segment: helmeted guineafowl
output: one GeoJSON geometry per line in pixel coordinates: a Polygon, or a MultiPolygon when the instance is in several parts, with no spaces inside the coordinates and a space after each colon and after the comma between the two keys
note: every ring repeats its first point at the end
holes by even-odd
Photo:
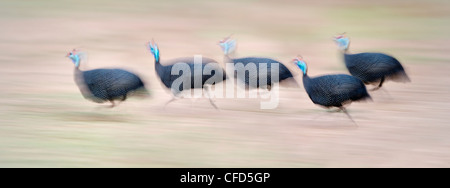
{"type": "Polygon", "coordinates": [[[214,108],[218,109],[214,102],[212,101],[210,91],[210,86],[222,82],[227,78],[225,72],[215,60],[204,57],[201,58],[201,64],[195,61],[195,57],[188,57],[172,59],[164,62],[165,65],[161,64],[160,57],[160,52],[157,44],[153,41],[148,43],[148,48],[154,57],[155,59],[155,71],[166,88],[170,89],[173,94],[173,98],[166,103],[165,106],[176,100],[179,95],[182,91],[198,88],[205,89],[211,104],[214,108]],[[182,80],[186,80],[182,85],[178,82],[182,80]],[[180,75],[179,73],[181,69],[182,73],[180,75]],[[180,85],[172,85],[175,83],[180,85]]]}
{"type": "Polygon", "coordinates": [[[346,66],[350,73],[361,80],[366,84],[377,84],[378,86],[371,90],[376,90],[382,87],[383,83],[388,80],[392,80],[398,82],[411,82],[405,71],[403,67],[397,59],[391,56],[381,53],[365,53],[351,54],[347,51],[349,50],[350,39],[343,34],[338,36],[334,39],[340,49],[344,54],[344,58],[346,66]]]}
{"type": "Polygon", "coordinates": [[[81,59],[80,55],[81,53],[74,49],[66,55],[75,63],[74,74],[75,81],[79,88],[83,96],[87,99],[97,103],[102,103],[108,101],[112,103],[111,107],[115,106],[114,100],[125,101],[131,93],[143,95],[149,95],[141,79],[136,75],[132,73],[122,69],[97,69],[86,71],[81,71],[79,67],[81,59]]]}
{"type": "Polygon", "coordinates": [[[266,87],[270,91],[273,84],[284,81],[289,79],[293,83],[297,84],[290,70],[284,65],[280,62],[273,59],[260,57],[231,58],[229,54],[235,51],[236,45],[236,41],[230,37],[226,37],[226,38],[218,42],[225,56],[225,63],[233,63],[235,66],[235,76],[240,82],[245,84],[246,88],[255,88],[266,87]],[[245,68],[250,70],[245,72],[245,74],[239,75],[236,64],[242,63],[245,68]],[[272,72],[272,66],[278,66],[278,78],[271,78],[275,73],[272,72]],[[264,65],[263,64],[267,65],[267,70],[263,72],[260,70],[265,68],[260,66],[264,65]],[[268,81],[264,82],[263,78],[264,80],[265,77],[268,81]],[[253,67],[248,65],[254,65],[253,67]]]}
{"type": "Polygon", "coordinates": [[[303,84],[306,91],[313,103],[323,106],[327,108],[336,107],[343,111],[353,122],[353,120],[346,110],[344,106],[346,104],[348,104],[354,101],[360,101],[368,99],[371,99],[370,95],[368,94],[365,86],[363,82],[357,78],[350,75],[341,74],[333,75],[327,75],[315,77],[312,78],[308,76],[307,71],[307,65],[300,57],[293,60],[294,63],[302,70],[303,74],[303,84]]]}

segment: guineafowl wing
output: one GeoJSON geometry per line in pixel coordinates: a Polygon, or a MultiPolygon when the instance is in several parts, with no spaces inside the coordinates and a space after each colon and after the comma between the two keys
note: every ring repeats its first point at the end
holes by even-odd
{"type": "Polygon", "coordinates": [[[226,73],[218,63],[212,63],[208,64],[203,64],[202,69],[202,83],[203,85],[208,84],[214,85],[215,84],[221,82],[226,79],[226,73]]]}
{"type": "Polygon", "coordinates": [[[251,85],[251,87],[259,87],[265,85],[270,85],[273,83],[279,82],[289,78],[294,77],[290,71],[286,66],[279,62],[270,58],[252,57],[243,58],[233,59],[233,63],[235,64],[235,70],[240,67],[236,67],[237,64],[242,63],[246,71],[245,75],[239,75],[237,74],[234,76],[239,77],[238,80],[244,81],[246,85],[251,85]],[[278,65],[278,79],[272,79],[272,75],[275,75],[272,71],[272,66],[278,65]],[[260,68],[265,64],[268,69],[264,72],[260,72],[260,68]],[[266,83],[260,81],[264,79],[268,79],[266,83]],[[238,76],[243,76],[241,77],[238,76]]]}
{"type": "Polygon", "coordinates": [[[333,88],[333,97],[335,98],[335,102],[338,103],[344,104],[353,101],[357,101],[367,99],[371,98],[370,97],[363,82],[355,77],[348,75],[341,74],[339,75],[333,75],[335,80],[334,82],[336,83],[333,88]]]}
{"type": "Polygon", "coordinates": [[[396,59],[390,56],[383,54],[376,53],[372,53],[372,54],[368,56],[366,60],[367,62],[368,63],[364,63],[368,65],[367,69],[367,73],[375,74],[378,73],[383,73],[388,72],[397,68],[400,64],[396,59]]]}
{"type": "Polygon", "coordinates": [[[316,87],[310,92],[308,92],[308,95],[315,105],[316,104],[317,104],[325,106],[331,106],[331,103],[329,95],[326,94],[326,90],[322,90],[324,89],[320,87],[316,87]]]}
{"type": "Polygon", "coordinates": [[[322,76],[313,78],[305,77],[304,75],[303,81],[305,89],[308,95],[313,102],[313,103],[325,106],[331,106],[332,104],[331,100],[330,99],[331,93],[330,86],[331,86],[329,78],[322,76]]]}
{"type": "Polygon", "coordinates": [[[258,84],[259,79],[258,75],[259,71],[259,64],[263,61],[259,58],[247,57],[248,58],[244,58],[232,59],[232,60],[234,64],[235,76],[235,78],[241,82],[238,83],[243,83],[247,86],[245,87],[255,88],[259,86],[259,82],[258,84]]]}
{"type": "Polygon", "coordinates": [[[195,62],[195,57],[182,57],[169,60],[163,62],[166,66],[157,67],[158,75],[165,86],[170,89],[174,95],[178,95],[182,91],[186,89],[197,88],[202,88],[204,84],[214,84],[222,81],[226,79],[226,75],[223,70],[220,66],[215,60],[208,58],[202,57],[200,60],[202,61],[195,62]],[[174,86],[179,88],[172,88],[173,83],[177,80],[177,84],[179,84],[178,80],[179,81],[184,81],[180,85],[174,86]],[[218,70],[222,71],[223,76],[219,78],[217,72],[218,70]],[[175,70],[173,66],[179,66],[175,70]],[[187,83],[190,81],[189,85],[183,83],[187,83]],[[196,83],[195,79],[199,79],[196,83]],[[213,78],[212,80],[209,78],[213,78]],[[207,67],[207,69],[204,68],[207,67]],[[208,83],[205,82],[208,81],[208,83]]]}
{"type": "Polygon", "coordinates": [[[106,79],[109,77],[108,73],[109,72],[104,70],[106,69],[94,69],[96,70],[84,71],[83,73],[83,77],[84,83],[86,87],[90,92],[92,94],[87,98],[89,98],[95,102],[100,102],[108,100],[107,87],[109,84],[110,79],[106,79]]]}
{"type": "Polygon", "coordinates": [[[360,80],[357,79],[349,75],[339,74],[341,75],[330,75],[328,76],[331,84],[331,90],[333,93],[340,94],[353,91],[363,86],[360,80]]]}
{"type": "Polygon", "coordinates": [[[112,97],[119,97],[127,95],[128,92],[134,91],[143,87],[144,87],[144,85],[140,78],[136,75],[130,72],[120,69],[111,69],[111,76],[107,79],[110,79],[109,83],[109,87],[107,88],[108,94],[112,97]]]}
{"type": "Polygon", "coordinates": [[[385,77],[387,78],[395,75],[398,73],[403,73],[404,75],[404,70],[402,66],[398,60],[391,56],[385,54],[379,53],[362,53],[358,54],[346,54],[345,57],[346,65],[350,73],[354,76],[360,79],[366,83],[378,82],[381,78],[385,77]]]}
{"type": "Polygon", "coordinates": [[[396,58],[383,54],[376,53],[373,58],[373,62],[374,62],[368,69],[367,74],[372,75],[376,75],[381,78],[382,77],[384,77],[391,80],[403,82],[409,82],[410,80],[401,64],[396,58]]]}
{"type": "Polygon", "coordinates": [[[111,100],[126,97],[127,93],[144,87],[144,85],[140,78],[132,73],[121,69],[96,69],[92,70],[83,72],[84,80],[86,85],[91,92],[94,98],[93,100],[111,100]]]}
{"type": "Polygon", "coordinates": [[[284,65],[285,64],[279,63],[279,70],[280,80],[282,80],[286,78],[293,77],[293,73],[284,65]]]}
{"type": "Polygon", "coordinates": [[[305,87],[310,97],[315,104],[319,104],[327,107],[334,106],[338,107],[350,102],[366,98],[368,95],[365,87],[363,83],[358,79],[349,75],[339,74],[341,75],[328,75],[316,77],[311,79],[306,83],[307,87],[305,87]]]}

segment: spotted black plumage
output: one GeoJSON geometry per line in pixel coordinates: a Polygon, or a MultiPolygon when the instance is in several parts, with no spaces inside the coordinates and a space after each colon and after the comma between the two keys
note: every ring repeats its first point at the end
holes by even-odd
{"type": "Polygon", "coordinates": [[[350,42],[348,38],[343,35],[334,38],[339,47],[344,53],[344,58],[346,66],[350,73],[361,80],[366,84],[378,84],[378,87],[373,89],[378,89],[382,87],[383,83],[388,80],[392,80],[398,82],[411,82],[405,71],[403,67],[397,59],[391,56],[381,53],[364,53],[352,54],[348,53],[349,44],[350,42]]]}
{"type": "Polygon", "coordinates": [[[370,97],[363,82],[358,79],[352,76],[343,74],[331,75],[327,75],[310,78],[307,74],[304,74],[303,79],[303,84],[305,89],[313,103],[329,108],[330,107],[341,107],[346,104],[350,103],[354,101],[364,100],[370,97]]]}
{"type": "MultiPolygon", "coordinates": [[[[280,82],[293,77],[293,75],[289,69],[284,65],[280,62],[273,59],[261,57],[230,58],[229,55],[231,53],[235,50],[236,41],[231,39],[228,37],[219,42],[219,43],[225,55],[225,62],[232,62],[235,67],[235,77],[249,88],[258,88],[266,85],[270,91],[272,84],[280,82]],[[241,63],[246,69],[245,74],[239,74],[237,64],[241,63]],[[271,70],[276,64],[278,67],[278,78],[273,78],[275,77],[271,76],[276,74],[271,70]],[[266,68],[265,72],[261,72],[260,68],[264,69],[262,64],[266,64],[266,68]]],[[[296,84],[294,79],[293,79],[296,84]]]]}
{"type": "Polygon", "coordinates": [[[194,63],[194,58],[177,58],[172,60],[164,62],[170,65],[162,65],[159,60],[155,60],[155,68],[158,75],[160,79],[166,88],[170,89],[176,97],[181,91],[188,90],[198,88],[203,88],[207,85],[213,85],[221,82],[226,79],[226,74],[216,61],[208,58],[202,58],[203,63],[196,66],[194,63]],[[190,83],[189,85],[180,85],[178,90],[172,88],[173,82],[181,77],[189,77],[190,83]],[[186,63],[183,66],[179,75],[176,75],[171,73],[175,64],[179,63],[186,63]],[[208,69],[212,70],[210,75],[204,73],[203,72],[208,69]],[[202,79],[197,83],[202,83],[195,86],[195,79],[202,79]],[[216,71],[222,71],[221,75],[216,75],[216,71]],[[190,71],[190,74],[185,74],[190,71]]]}
{"type": "Polygon", "coordinates": [[[369,53],[349,54],[345,53],[344,56],[346,66],[350,73],[354,76],[358,78],[367,84],[375,83],[379,83],[380,88],[383,85],[382,81],[390,80],[402,82],[409,81],[409,79],[403,67],[398,60],[393,57],[380,53],[369,53]]]}
{"type": "Polygon", "coordinates": [[[79,68],[80,58],[75,50],[68,54],[68,57],[72,59],[75,64],[74,75],[75,80],[82,94],[86,99],[99,103],[107,102],[108,101],[112,103],[112,107],[116,106],[114,102],[116,100],[125,101],[130,94],[136,92],[142,93],[148,95],[147,91],[141,79],[136,75],[128,71],[121,69],[97,69],[85,71],[81,71],[79,68]]]}
{"type": "Polygon", "coordinates": [[[205,88],[207,93],[210,100],[211,105],[216,108],[218,108],[211,99],[209,88],[210,85],[214,85],[221,82],[227,78],[225,72],[219,65],[215,60],[209,58],[201,57],[201,63],[195,63],[195,57],[188,57],[172,59],[163,63],[167,65],[162,65],[160,59],[160,54],[158,46],[153,42],[148,44],[149,51],[154,55],[155,61],[155,69],[159,78],[166,88],[170,89],[174,96],[174,98],[166,103],[166,105],[174,101],[179,94],[183,91],[198,88],[205,88]],[[187,84],[173,85],[177,80],[185,80],[187,84]],[[171,73],[175,70],[175,74],[171,73]]]}
{"type": "Polygon", "coordinates": [[[327,108],[336,107],[345,112],[352,121],[354,121],[347,112],[343,105],[356,101],[361,101],[371,99],[370,95],[369,95],[363,82],[357,78],[350,75],[341,74],[331,75],[327,75],[315,77],[309,77],[307,73],[307,66],[305,62],[299,58],[298,58],[293,61],[303,72],[303,84],[306,91],[313,103],[320,105],[327,108]]]}
{"type": "Polygon", "coordinates": [[[275,60],[269,58],[251,57],[247,57],[245,58],[241,58],[231,59],[230,57],[229,61],[232,61],[236,68],[236,64],[242,63],[245,68],[250,64],[254,64],[254,70],[250,68],[250,70],[245,72],[245,74],[239,77],[240,73],[239,75],[235,70],[235,74],[239,80],[243,82],[247,86],[254,88],[258,88],[261,86],[267,86],[269,90],[273,84],[284,80],[288,78],[294,77],[287,67],[281,63],[275,60]],[[278,78],[272,79],[272,66],[278,65],[278,78]],[[262,64],[266,64],[266,71],[264,75],[260,70],[262,64]],[[262,81],[266,77],[266,82],[262,81]],[[257,74],[250,74],[251,72],[257,74]]]}

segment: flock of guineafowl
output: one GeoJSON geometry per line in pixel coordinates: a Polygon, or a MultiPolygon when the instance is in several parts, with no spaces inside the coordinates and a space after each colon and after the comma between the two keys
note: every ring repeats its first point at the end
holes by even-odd
{"type": "MultiPolygon", "coordinates": [[[[390,80],[401,82],[409,82],[410,80],[400,62],[394,57],[381,53],[364,53],[352,54],[348,52],[350,39],[343,34],[333,38],[343,54],[345,64],[351,75],[342,74],[328,75],[313,77],[308,76],[308,67],[300,55],[291,61],[303,72],[303,85],[312,102],[327,108],[336,107],[347,115],[353,121],[343,105],[358,101],[371,99],[364,84],[375,84],[374,90],[380,89],[385,81],[390,80]]],[[[160,51],[157,44],[153,41],[148,43],[148,48],[155,60],[155,70],[163,85],[172,91],[173,97],[166,105],[178,98],[180,92],[196,88],[204,89],[212,105],[217,108],[210,96],[210,86],[230,78],[222,67],[213,59],[202,57],[202,66],[194,66],[194,57],[178,58],[166,61],[163,66],[160,61],[160,51]],[[191,69],[181,74],[172,74],[173,66],[179,62],[186,63],[185,69],[191,69]],[[172,87],[173,83],[180,77],[190,77],[192,84],[181,84],[178,89],[172,87]],[[209,74],[205,74],[206,65],[212,70],[209,74]],[[201,79],[201,84],[194,84],[194,79],[201,79]],[[202,69],[197,71],[194,69],[202,69]]],[[[79,69],[83,53],[75,49],[67,54],[75,65],[74,74],[75,80],[83,96],[87,99],[98,103],[111,102],[111,108],[116,105],[115,101],[125,101],[130,94],[141,93],[148,95],[143,81],[135,74],[122,69],[98,69],[83,71],[79,69]]],[[[225,55],[225,62],[236,64],[240,63],[244,65],[253,64],[257,71],[261,71],[260,66],[268,71],[259,72],[255,75],[247,74],[240,77],[235,77],[239,82],[245,84],[247,88],[266,88],[270,91],[272,85],[294,77],[290,70],[280,62],[270,58],[254,57],[232,58],[230,54],[235,50],[236,41],[228,37],[218,42],[225,55]],[[273,73],[271,67],[278,65],[278,73],[273,73]],[[277,78],[272,78],[272,74],[277,75],[277,78]],[[253,80],[255,84],[249,84],[253,80]]]]}

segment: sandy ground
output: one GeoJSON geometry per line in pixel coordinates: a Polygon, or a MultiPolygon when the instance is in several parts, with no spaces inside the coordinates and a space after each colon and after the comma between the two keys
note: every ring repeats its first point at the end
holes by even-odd
{"type": "Polygon", "coordinates": [[[21,2],[7,0],[0,2],[0,86],[0,167],[450,167],[450,76],[450,53],[450,1],[400,1],[395,3],[380,1],[374,3],[355,1],[330,2],[290,1],[175,1],[171,2],[149,1],[68,1],[63,2],[45,1],[21,2]],[[280,89],[280,106],[272,110],[259,110],[260,99],[215,99],[220,111],[214,110],[206,99],[176,101],[163,110],[164,103],[172,97],[164,90],[155,74],[153,58],[145,48],[145,43],[153,38],[159,43],[162,59],[199,54],[222,61],[223,57],[216,41],[232,33],[238,41],[238,56],[266,56],[281,60],[293,71],[301,73],[288,62],[298,54],[302,55],[309,64],[309,75],[347,73],[331,36],[345,30],[351,38],[351,52],[373,51],[391,53],[403,63],[412,81],[407,84],[388,82],[385,86],[386,91],[372,92],[373,102],[351,104],[348,109],[359,126],[356,130],[351,122],[343,113],[329,113],[312,103],[302,87],[280,89]],[[138,73],[151,89],[152,97],[148,99],[131,99],[113,109],[102,108],[97,104],[84,100],[73,80],[73,64],[64,55],[74,47],[84,49],[90,55],[87,63],[81,64],[84,70],[102,67],[120,67],[138,73]]]}

